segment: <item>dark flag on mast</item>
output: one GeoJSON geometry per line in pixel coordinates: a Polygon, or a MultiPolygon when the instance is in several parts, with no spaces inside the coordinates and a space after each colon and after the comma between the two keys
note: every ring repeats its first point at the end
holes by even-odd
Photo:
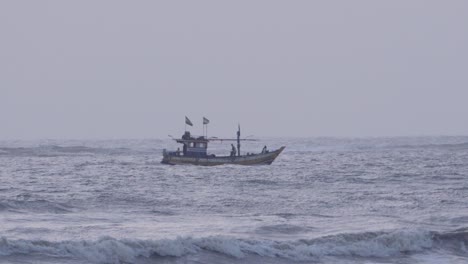
{"type": "Polygon", "coordinates": [[[185,118],[185,123],[190,126],[193,126],[193,124],[186,115],[185,118]]]}
{"type": "Polygon", "coordinates": [[[203,117],[203,124],[205,125],[209,123],[209,120],[207,118],[203,117]]]}

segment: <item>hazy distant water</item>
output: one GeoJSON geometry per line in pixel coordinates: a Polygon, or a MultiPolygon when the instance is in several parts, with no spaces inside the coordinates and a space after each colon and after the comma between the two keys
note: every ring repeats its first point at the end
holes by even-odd
{"type": "MultiPolygon", "coordinates": [[[[294,262],[317,263],[468,263],[468,137],[425,137],[416,138],[337,139],[327,138],[266,140],[244,146],[242,151],[257,152],[266,144],[271,149],[285,145],[286,149],[271,166],[246,167],[236,166],[206,167],[161,165],[160,161],[162,148],[176,149],[178,145],[167,140],[49,141],[0,141],[0,263],[290,263],[294,262]]],[[[229,153],[230,144],[212,144],[214,153],[229,153]]]]}

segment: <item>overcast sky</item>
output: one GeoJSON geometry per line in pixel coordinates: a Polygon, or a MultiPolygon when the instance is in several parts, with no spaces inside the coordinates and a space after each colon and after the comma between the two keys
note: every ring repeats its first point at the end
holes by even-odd
{"type": "Polygon", "coordinates": [[[203,115],[211,121],[209,131],[211,135],[234,136],[239,121],[244,133],[261,136],[388,136],[437,135],[468,135],[468,0],[430,1],[425,0],[377,1],[271,1],[82,1],[5,1],[0,1],[0,139],[85,138],[163,138],[170,134],[179,136],[183,132],[185,114],[194,122],[193,133],[201,134],[203,115]]]}

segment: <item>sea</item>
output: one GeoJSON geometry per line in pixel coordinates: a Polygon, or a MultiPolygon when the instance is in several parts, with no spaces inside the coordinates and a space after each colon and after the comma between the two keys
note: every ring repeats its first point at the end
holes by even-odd
{"type": "MultiPolygon", "coordinates": [[[[275,263],[468,263],[468,137],[319,138],[269,138],[243,144],[241,152],[259,153],[265,144],[270,151],[285,145],[285,150],[272,165],[199,167],[191,165],[175,166],[160,164],[163,149],[174,150],[179,146],[169,139],[52,140],[0,141],[0,264],[85,263],[275,263]]],[[[231,142],[213,143],[208,148],[217,155],[229,155],[231,142]]]]}

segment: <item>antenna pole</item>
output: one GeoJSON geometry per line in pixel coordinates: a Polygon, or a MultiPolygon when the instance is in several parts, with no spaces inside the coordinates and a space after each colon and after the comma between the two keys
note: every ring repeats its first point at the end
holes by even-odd
{"type": "Polygon", "coordinates": [[[240,156],[240,132],[241,134],[240,129],[240,124],[238,124],[237,138],[237,142],[238,156],[240,156]]]}

